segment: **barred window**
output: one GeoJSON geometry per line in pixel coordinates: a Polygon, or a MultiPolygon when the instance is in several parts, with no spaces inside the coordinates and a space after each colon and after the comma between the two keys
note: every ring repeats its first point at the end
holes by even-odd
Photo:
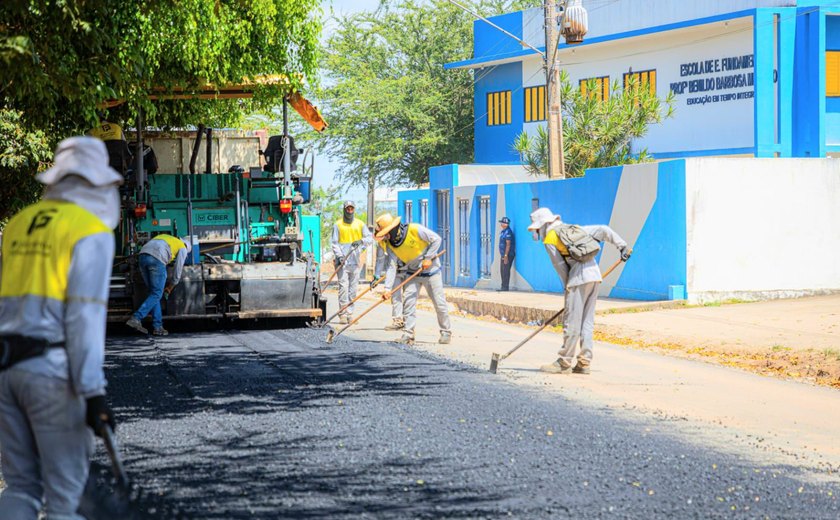
{"type": "Polygon", "coordinates": [[[635,78],[637,85],[646,87],[650,90],[651,94],[656,95],[656,70],[648,70],[644,71],[624,73],[623,77],[623,85],[625,90],[630,89],[630,82],[631,78],[635,78]]]}
{"type": "Polygon", "coordinates": [[[524,89],[524,104],[525,122],[533,122],[546,120],[546,92],[544,84],[543,86],[528,87],[524,89]]]}
{"type": "Polygon", "coordinates": [[[579,85],[581,93],[585,96],[589,95],[600,101],[609,100],[610,82],[609,76],[604,76],[602,77],[594,77],[580,80],[579,85]]]}
{"type": "Polygon", "coordinates": [[[492,92],[487,93],[487,125],[492,126],[511,124],[511,90],[506,91],[492,92]]]}

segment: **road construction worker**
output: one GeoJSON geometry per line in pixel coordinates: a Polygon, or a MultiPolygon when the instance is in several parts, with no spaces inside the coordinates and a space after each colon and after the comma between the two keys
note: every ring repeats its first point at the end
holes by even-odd
{"type": "MultiPolygon", "coordinates": [[[[408,276],[419,270],[424,271],[414,278],[403,288],[403,311],[405,318],[404,332],[400,341],[410,345],[414,343],[416,319],[416,304],[421,286],[425,288],[436,310],[440,333],[439,343],[448,344],[451,340],[451,327],[443,285],[440,259],[435,257],[443,242],[439,235],[422,225],[415,223],[401,225],[400,218],[387,213],[376,218],[376,240],[385,246],[387,254],[391,262],[402,261],[406,266],[406,272],[408,276]]],[[[391,297],[391,292],[387,291],[381,296],[386,299],[391,297]]]]}
{"type": "Polygon", "coordinates": [[[153,328],[152,334],[158,336],[165,336],[169,334],[163,327],[161,305],[160,301],[162,297],[168,297],[172,290],[180,282],[184,265],[191,251],[191,240],[178,238],[167,234],[159,234],[142,247],[139,256],[139,266],[143,279],[148,291],[147,297],[138,309],[126,323],[126,325],[144,334],[148,334],[148,330],[140,323],[151,311],[153,328]],[[167,284],[167,267],[170,263],[174,266],[172,279],[167,284]]]}
{"type": "Polygon", "coordinates": [[[87,132],[88,135],[100,139],[105,142],[106,149],[108,153],[110,166],[120,173],[121,175],[125,175],[129,165],[133,159],[133,155],[129,147],[124,133],[120,125],[105,120],[105,114],[100,112],[100,124],[87,132]]]}
{"type": "Polygon", "coordinates": [[[53,167],[35,177],[46,186],[42,200],[16,214],[5,228],[0,269],[0,456],[6,488],[0,495],[0,520],[36,520],[44,503],[47,518],[82,519],[76,514],[86,482],[93,448],[93,433],[100,433],[104,424],[115,427],[115,418],[106,401],[106,381],[103,370],[107,301],[115,246],[113,230],[119,222],[120,206],[118,187],[124,178],[108,166],[108,157],[104,144],[98,139],[82,136],[63,140],[57,148],[53,167]]]}
{"type": "MultiPolygon", "coordinates": [[[[586,261],[577,261],[569,254],[568,247],[561,239],[560,228],[567,225],[562,222],[561,216],[553,213],[547,208],[540,208],[530,214],[531,224],[527,230],[534,232],[534,239],[543,243],[554,268],[565,286],[565,310],[563,316],[563,346],[555,362],[540,367],[541,371],[557,374],[589,374],[593,353],[593,339],[595,310],[599,288],[602,279],[600,270],[594,256],[586,261]],[[576,354],[580,343],[580,351],[576,354]]],[[[597,242],[609,242],[620,250],[621,258],[625,262],[630,256],[630,252],[625,241],[609,227],[604,225],[581,226],[581,229],[597,242]]]]}
{"type": "MultiPolygon", "coordinates": [[[[339,308],[343,308],[356,297],[360,273],[362,252],[374,242],[370,231],[361,220],[355,218],[355,204],[351,201],[345,201],[343,205],[343,217],[334,224],[331,243],[335,267],[338,271],[339,291],[339,308]]],[[[339,315],[339,322],[345,324],[352,320],[354,306],[351,305],[339,315]]]]}
{"type": "Polygon", "coordinates": [[[403,289],[400,288],[394,291],[393,288],[403,282],[406,277],[406,265],[400,260],[393,261],[387,253],[386,247],[383,242],[379,242],[376,251],[376,264],[372,284],[384,276],[384,279],[380,282],[386,291],[390,294],[392,311],[392,320],[391,324],[384,326],[385,330],[402,330],[405,326],[405,321],[403,299],[403,289]]]}

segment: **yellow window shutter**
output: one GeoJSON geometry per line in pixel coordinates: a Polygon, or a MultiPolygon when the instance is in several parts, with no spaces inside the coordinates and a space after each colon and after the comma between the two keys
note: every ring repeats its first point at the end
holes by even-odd
{"type": "Polygon", "coordinates": [[[835,97],[840,96],[840,51],[828,51],[826,54],[826,96],[835,97]]]}

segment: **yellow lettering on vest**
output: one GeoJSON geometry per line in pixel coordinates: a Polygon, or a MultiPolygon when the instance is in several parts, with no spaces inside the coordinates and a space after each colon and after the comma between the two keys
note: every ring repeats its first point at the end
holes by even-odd
{"type": "Polygon", "coordinates": [[[11,219],[4,232],[2,255],[2,275],[0,279],[0,297],[17,297],[29,295],[45,297],[64,302],[73,250],[78,241],[90,235],[111,231],[99,218],[78,205],[63,201],[45,200],[26,208],[11,219]]]}

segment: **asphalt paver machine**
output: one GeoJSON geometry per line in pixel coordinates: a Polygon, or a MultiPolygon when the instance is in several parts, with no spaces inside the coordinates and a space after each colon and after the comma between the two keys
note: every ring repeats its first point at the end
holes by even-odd
{"type": "Polygon", "coordinates": [[[144,150],[143,154],[135,154],[133,173],[129,172],[123,192],[123,217],[117,231],[117,252],[112,278],[108,318],[110,322],[124,321],[146,296],[146,288],[138,268],[137,255],[144,244],[159,234],[188,237],[192,244],[192,251],[182,273],[182,279],[163,304],[164,320],[243,320],[296,318],[312,321],[324,317],[326,304],[319,291],[320,219],[319,215],[305,215],[303,210],[309,202],[313,165],[311,152],[300,154],[289,134],[288,109],[289,103],[318,131],[327,125],[312,105],[297,93],[283,98],[284,131],[282,135],[269,137],[267,146],[258,152],[265,158],[265,165],[229,165],[227,173],[212,172],[212,130],[201,126],[197,128],[188,174],[173,174],[155,171],[154,151],[143,145],[142,122],[138,117],[135,150],[144,150]],[[202,137],[205,137],[206,166],[203,174],[195,172],[202,137]]]}

